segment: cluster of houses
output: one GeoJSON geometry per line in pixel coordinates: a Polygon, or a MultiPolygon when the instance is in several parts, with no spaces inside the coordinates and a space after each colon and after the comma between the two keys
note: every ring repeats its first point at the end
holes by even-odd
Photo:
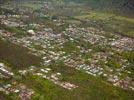
{"type": "Polygon", "coordinates": [[[125,37],[123,38],[119,38],[119,39],[112,42],[111,43],[112,46],[123,50],[129,51],[133,51],[134,50],[134,46],[133,43],[134,45],[134,40],[130,38],[125,37]]]}
{"type": "Polygon", "coordinates": [[[90,43],[90,44],[94,44],[102,42],[105,43],[103,42],[107,42],[105,37],[103,35],[99,35],[102,33],[102,31],[97,31],[97,33],[95,29],[93,30],[92,30],[89,28],[79,28],[73,25],[74,26],[70,25],[69,28],[65,29],[67,30],[62,33],[69,35],[68,36],[73,38],[76,39],[79,37],[79,38],[83,38],[83,40],[84,40],[90,43]],[[99,32],[100,34],[98,34],[99,32]]]}
{"type": "Polygon", "coordinates": [[[85,62],[80,59],[75,60],[73,59],[67,58],[69,59],[67,59],[64,61],[65,65],[66,65],[70,67],[74,68],[78,70],[82,70],[91,75],[95,76],[103,74],[103,68],[99,67],[101,66],[97,67],[99,66],[94,66],[93,64],[89,65],[84,63],[85,62]]]}
{"type": "Polygon", "coordinates": [[[134,81],[129,77],[124,78],[126,79],[120,80],[117,82],[113,84],[116,86],[118,86],[124,89],[129,90],[127,89],[134,90],[134,81]]]}
{"type": "Polygon", "coordinates": [[[0,63],[0,77],[3,78],[1,77],[9,78],[13,77],[14,73],[12,73],[12,72],[8,70],[7,66],[3,63],[0,63]]]}
{"type": "MultiPolygon", "coordinates": [[[[15,82],[17,81],[13,81],[6,83],[5,83],[1,81],[0,86],[0,92],[3,92],[8,95],[13,94],[18,95],[21,99],[22,100],[30,100],[32,95],[33,95],[34,91],[30,89],[29,89],[23,84],[15,82]]],[[[13,72],[12,74],[12,72],[8,70],[7,66],[3,63],[0,63],[0,78],[4,79],[2,78],[9,78],[7,79],[12,78],[14,79],[14,75],[15,76],[13,72]]]]}
{"type": "MultiPolygon", "coordinates": [[[[126,71],[124,67],[127,62],[123,63],[124,59],[121,59],[121,61],[122,67],[118,69],[114,72],[112,68],[104,68],[103,65],[100,65],[100,61],[104,63],[105,65],[107,62],[107,58],[114,54],[114,52],[110,51],[101,51],[95,52],[93,48],[85,48],[80,45],[81,44],[79,40],[77,39],[80,39],[86,43],[91,45],[92,46],[98,45],[105,48],[106,45],[114,47],[118,47],[117,50],[119,49],[121,50],[123,49],[119,47],[128,47],[132,49],[132,44],[131,46],[129,45],[127,46],[123,44],[133,43],[133,40],[131,39],[125,38],[121,38],[115,39],[107,38],[103,35],[100,34],[104,31],[96,30],[93,28],[78,28],[77,26],[73,25],[72,26],[70,25],[66,30],[58,34],[54,34],[52,29],[50,28],[44,28],[44,31],[42,32],[37,32],[37,33],[32,30],[28,30],[29,34],[31,34],[30,36],[28,35],[24,37],[20,38],[15,37],[13,36],[9,39],[12,43],[24,45],[22,46],[29,48],[32,54],[42,57],[43,62],[40,62],[44,65],[42,66],[48,66],[53,61],[60,61],[64,62],[65,65],[76,69],[79,70],[83,70],[84,72],[94,76],[102,76],[108,79],[106,80],[114,84],[120,81],[121,80],[120,78],[122,74],[122,71],[126,71]],[[76,52],[75,50],[70,53],[69,53],[66,51],[64,51],[64,47],[67,42],[69,42],[71,41],[78,50],[78,56],[74,57],[74,56],[76,52]],[[84,59],[82,56],[83,54],[85,55],[89,53],[90,53],[94,56],[89,57],[88,59],[84,59]],[[85,61],[86,60],[87,60],[91,63],[90,64],[86,64],[85,61]],[[117,73],[117,72],[121,75],[113,75],[117,73]],[[112,73],[108,73],[108,71],[110,72],[112,73]]],[[[55,82],[52,78],[52,81],[56,84],[63,86],[69,86],[63,83],[55,82]]],[[[1,31],[1,36],[3,35],[1,31]]]]}
{"type": "Polygon", "coordinates": [[[24,70],[19,70],[19,73],[24,76],[25,76],[29,73],[35,76],[38,76],[44,79],[49,79],[47,80],[51,81],[57,85],[58,85],[64,88],[69,90],[77,88],[78,86],[75,85],[69,82],[66,82],[62,81],[62,77],[61,73],[57,72],[59,73],[55,73],[51,70],[53,69],[47,68],[38,68],[34,66],[32,66],[28,69],[24,70]]]}
{"type": "Polygon", "coordinates": [[[14,82],[5,84],[4,82],[4,84],[0,84],[0,92],[3,92],[8,95],[13,94],[17,95],[21,100],[31,100],[32,96],[34,93],[35,92],[31,89],[29,89],[23,84],[18,84],[15,80],[14,82]]]}
{"type": "Polygon", "coordinates": [[[0,15],[0,19],[13,18],[28,18],[30,16],[24,15],[0,15]]]}
{"type": "MultiPolygon", "coordinates": [[[[126,86],[122,84],[127,84],[126,80],[129,80],[129,78],[123,79],[119,78],[122,76],[122,72],[126,72],[126,67],[128,67],[127,62],[123,62],[125,61],[125,59],[121,59],[120,63],[122,67],[115,70],[114,69],[105,67],[99,63],[102,62],[105,64],[109,61],[106,60],[112,55],[114,55],[114,52],[112,51],[113,47],[115,51],[119,51],[123,50],[132,51],[134,48],[133,43],[134,45],[134,43],[133,39],[124,37],[120,37],[115,35],[116,39],[106,37],[104,31],[92,27],[84,28],[77,27],[76,25],[72,24],[70,24],[68,28],[65,29],[65,30],[58,34],[54,34],[54,32],[52,28],[45,27],[44,23],[40,24],[34,23],[28,24],[24,24],[24,23],[20,21],[20,17],[26,19],[30,17],[23,14],[30,11],[25,9],[24,10],[20,8],[19,11],[23,13],[22,15],[10,15],[6,16],[1,15],[0,17],[2,24],[3,24],[9,27],[20,27],[26,29],[27,26],[33,27],[37,29],[40,28],[44,30],[39,30],[27,29],[26,33],[29,34],[25,36],[21,38],[20,38],[13,36],[18,33],[14,33],[8,32],[5,30],[0,30],[0,38],[7,39],[11,42],[15,44],[21,45],[28,48],[32,54],[36,55],[41,57],[43,61],[41,62],[43,66],[47,66],[51,64],[54,61],[61,61],[67,66],[81,71],[81,70],[88,74],[95,76],[101,76],[105,77],[108,81],[117,86],[119,86],[123,88],[128,87],[126,88],[131,87],[131,89],[133,88],[132,84],[126,86]],[[69,42],[71,42],[76,49],[71,51],[71,53],[66,50],[64,50],[66,45],[67,47],[65,48],[71,49],[73,48],[67,45],[65,44],[69,42]],[[91,47],[93,47],[97,46],[102,47],[105,49],[101,51],[98,50],[98,51],[91,47]],[[87,54],[92,54],[92,56],[87,58],[81,57],[84,55],[89,55],[87,54]],[[87,48],[85,48],[82,43],[83,42],[88,45],[91,45],[87,48]],[[107,51],[107,46],[111,48],[111,50],[107,51]],[[89,63],[84,63],[89,60],[89,63]]],[[[72,89],[77,87],[79,87],[75,85],[68,82],[64,82],[60,81],[61,73],[52,73],[51,69],[49,68],[43,68],[43,69],[32,67],[29,69],[25,70],[21,70],[18,72],[22,75],[28,75],[25,73],[32,73],[32,74],[49,80],[60,86],[61,86],[67,89],[72,89]]],[[[12,73],[6,69],[6,66],[0,63],[0,76],[13,76],[13,73],[12,73]]],[[[60,21],[52,20],[58,25],[56,26],[60,26],[62,21],[60,21]]],[[[23,94],[22,93],[21,97],[26,96],[25,91],[23,96],[23,94]]],[[[128,83],[132,83],[132,81],[130,77],[130,82],[128,83]]]]}

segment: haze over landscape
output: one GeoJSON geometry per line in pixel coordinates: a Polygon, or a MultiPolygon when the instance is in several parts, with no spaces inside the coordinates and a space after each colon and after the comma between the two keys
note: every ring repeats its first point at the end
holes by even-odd
{"type": "Polygon", "coordinates": [[[134,98],[134,0],[0,0],[0,100],[133,100],[134,98]]]}

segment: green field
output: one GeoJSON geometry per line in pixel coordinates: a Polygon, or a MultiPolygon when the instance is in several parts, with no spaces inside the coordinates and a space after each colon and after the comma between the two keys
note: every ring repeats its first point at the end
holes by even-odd
{"type": "Polygon", "coordinates": [[[134,29],[133,24],[134,26],[134,20],[133,18],[129,18],[113,14],[109,13],[104,13],[96,11],[89,11],[88,13],[82,14],[78,16],[75,16],[74,18],[82,20],[89,20],[89,22],[95,21],[96,26],[97,25],[101,25],[99,26],[102,27],[104,30],[109,31],[113,33],[120,33],[122,35],[130,37],[134,37],[134,29]]]}

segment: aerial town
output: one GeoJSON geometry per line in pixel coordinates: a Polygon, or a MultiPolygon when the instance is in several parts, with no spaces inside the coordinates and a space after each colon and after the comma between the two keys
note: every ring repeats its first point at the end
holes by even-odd
{"type": "Polygon", "coordinates": [[[70,2],[66,4],[64,1],[48,0],[16,0],[10,1],[10,0],[0,4],[0,100],[70,100],[134,100],[134,18],[125,17],[122,15],[116,15],[103,12],[102,13],[85,6],[83,3],[78,3],[70,2]]]}

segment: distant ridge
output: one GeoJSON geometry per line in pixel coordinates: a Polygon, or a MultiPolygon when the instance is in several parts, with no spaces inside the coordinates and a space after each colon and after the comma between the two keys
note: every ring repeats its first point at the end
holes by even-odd
{"type": "MultiPolygon", "coordinates": [[[[94,9],[100,10],[113,11],[120,13],[128,14],[130,15],[134,15],[134,0],[37,0],[40,1],[56,1],[54,2],[60,1],[68,3],[69,2],[73,2],[84,3],[88,6],[89,6],[94,9]]],[[[4,3],[4,2],[6,3],[8,1],[22,1],[20,2],[27,1],[37,1],[35,0],[0,0],[0,3],[4,3]]]]}

